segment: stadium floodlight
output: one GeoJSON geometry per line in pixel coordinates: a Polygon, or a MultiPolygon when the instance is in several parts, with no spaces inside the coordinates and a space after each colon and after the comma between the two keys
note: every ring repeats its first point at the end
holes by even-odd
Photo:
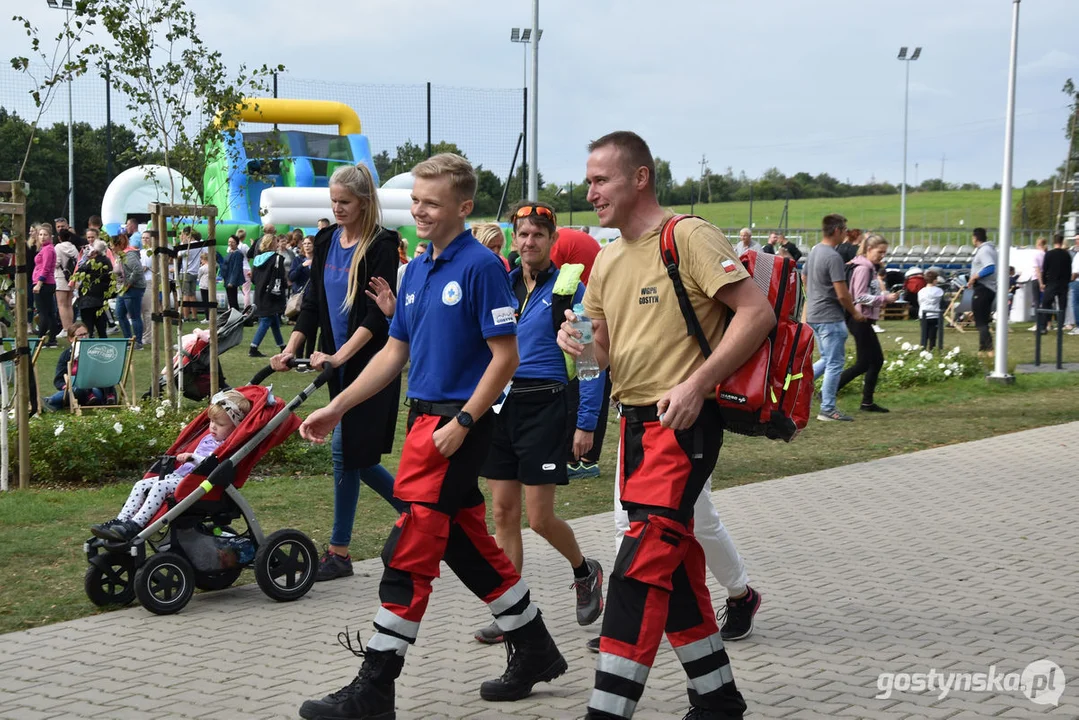
{"type": "MultiPolygon", "coordinates": [[[[73,75],[68,77],[68,121],[67,125],[68,141],[68,213],[69,222],[72,228],[76,228],[75,211],[74,164],[73,139],[73,114],[72,91],[71,87],[73,80],[73,75]]],[[[71,61],[71,37],[70,30],[71,12],[74,8],[74,0],[46,0],[47,4],[50,9],[64,10],[67,14],[67,20],[65,24],[64,33],[67,37],[67,53],[65,59],[65,65],[71,61]]]]}
{"type": "Polygon", "coordinates": [[[914,52],[908,57],[908,46],[902,46],[899,51],[897,59],[904,62],[906,69],[906,74],[904,104],[903,162],[901,193],[901,209],[899,247],[905,246],[905,225],[907,182],[908,119],[909,115],[909,73],[910,63],[918,59],[921,53],[922,47],[915,47],[914,52]]]}

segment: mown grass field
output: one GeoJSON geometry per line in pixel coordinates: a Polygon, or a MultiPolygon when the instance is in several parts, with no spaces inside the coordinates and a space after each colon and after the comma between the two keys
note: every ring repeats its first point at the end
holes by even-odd
{"type": "MultiPolygon", "coordinates": [[[[893,410],[890,415],[858,415],[854,423],[822,423],[812,420],[802,435],[789,445],[727,434],[715,475],[714,489],[766,480],[1031,428],[1079,420],[1079,383],[1075,374],[1021,375],[1013,386],[989,385],[980,376],[901,391],[878,392],[877,401],[893,410]]],[[[0,493],[0,634],[102,612],[88,601],[81,587],[86,564],[81,548],[91,524],[113,517],[127,496],[133,477],[93,487],[47,489],[47,479],[39,478],[31,490],[0,493]]],[[[328,542],[333,510],[331,467],[322,465],[284,472],[261,466],[243,489],[267,532],[286,527],[300,528],[321,545],[328,542]]],[[[562,517],[571,518],[610,510],[617,425],[612,414],[601,460],[602,477],[574,482],[559,491],[557,506],[562,517]]],[[[356,559],[376,556],[396,517],[391,508],[366,487],[361,493],[351,550],[356,559]]],[[[222,357],[226,376],[235,385],[243,382],[265,363],[247,357],[244,344],[222,357]]],[[[1010,332],[1010,364],[1032,361],[1034,336],[1023,325],[1010,332]]],[[[289,373],[273,377],[275,391],[289,398],[310,381],[311,376],[289,373]]],[[[886,350],[895,348],[894,337],[916,338],[916,322],[884,322],[888,332],[881,336],[886,350]]],[[[976,351],[977,334],[947,331],[945,347],[976,351]]],[[[391,473],[397,468],[405,414],[401,412],[396,451],[383,459],[391,473]]],[[[1079,361],[1079,337],[1065,337],[1065,361],[1079,361]]],[[[138,354],[140,389],[148,385],[148,352],[138,354]]],[[[50,374],[57,351],[46,351],[41,360],[42,381],[50,374]]],[[[840,406],[852,411],[858,402],[854,386],[840,399],[840,406]]],[[[328,400],[324,390],[300,410],[303,415],[328,400]]],[[[245,572],[240,582],[251,582],[254,575],[245,572]]],[[[101,423],[113,423],[108,414],[101,414],[101,423]]]]}
{"type": "MultiPolygon", "coordinates": [[[[977,191],[913,192],[907,195],[907,225],[908,229],[927,228],[961,228],[972,228],[977,226],[994,227],[999,224],[1000,190],[982,190],[977,191]]],[[[824,214],[837,212],[846,216],[850,226],[865,229],[898,228],[900,224],[900,194],[843,198],[822,198],[790,200],[787,226],[791,228],[817,228],[824,214]]],[[[750,223],[750,202],[726,202],[695,205],[694,212],[722,228],[738,228],[750,223]]],[[[784,200],[754,201],[752,211],[752,220],[759,232],[766,232],[780,222],[784,200]]],[[[599,221],[594,213],[574,211],[573,225],[594,225],[599,221]]],[[[689,205],[675,207],[678,212],[690,212],[689,205]]],[[[568,212],[560,215],[561,222],[568,222],[568,212]]]]}

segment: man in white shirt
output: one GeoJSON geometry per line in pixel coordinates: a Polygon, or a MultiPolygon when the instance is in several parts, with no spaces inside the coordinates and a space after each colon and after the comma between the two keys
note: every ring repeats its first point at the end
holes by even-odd
{"type": "Polygon", "coordinates": [[[735,254],[739,256],[748,250],[753,250],[760,251],[761,246],[752,239],[752,231],[748,228],[742,228],[739,233],[739,240],[734,246],[735,254]]]}
{"type": "MultiPolygon", "coordinates": [[[[1079,335],[1079,251],[1073,254],[1071,269],[1071,280],[1069,284],[1070,302],[1073,323],[1075,327],[1069,332],[1069,335],[1079,335]]],[[[1075,247],[1079,250],[1079,234],[1075,238],[1075,247]]]]}

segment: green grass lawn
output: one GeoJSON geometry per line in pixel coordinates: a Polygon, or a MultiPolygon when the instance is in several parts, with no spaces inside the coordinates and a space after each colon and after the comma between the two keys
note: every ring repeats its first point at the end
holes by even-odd
{"type": "MultiPolygon", "coordinates": [[[[715,475],[714,489],[802,473],[1030,428],[1068,422],[1079,418],[1079,385],[1074,374],[1021,375],[1013,386],[991,385],[977,377],[895,392],[878,393],[878,402],[893,409],[890,415],[858,416],[855,423],[811,423],[801,436],[789,445],[727,434],[715,475]]],[[[15,491],[0,495],[0,632],[8,632],[101,612],[83,595],[82,580],[86,564],[81,548],[90,525],[116,515],[135,478],[96,487],[15,491]]],[[[299,527],[321,545],[327,543],[332,521],[332,480],[329,466],[284,475],[262,467],[243,488],[266,532],[285,527],[299,527]]],[[[602,477],[574,482],[559,491],[557,508],[564,517],[571,518],[610,510],[617,428],[612,416],[601,461],[602,477]]],[[[376,556],[396,517],[390,506],[365,487],[361,494],[351,551],[356,559],[376,556]]],[[[249,358],[243,345],[222,356],[226,377],[235,385],[250,377],[265,362],[249,358]]],[[[1011,332],[1011,365],[1032,360],[1033,335],[1023,325],[1011,332]]],[[[313,377],[291,373],[273,377],[276,393],[290,398],[313,377]]],[[[916,338],[915,322],[889,322],[881,338],[887,351],[897,337],[916,338]]],[[[947,331],[946,348],[958,345],[970,352],[977,348],[976,333],[947,331]]],[[[405,415],[400,414],[397,450],[383,460],[388,470],[396,471],[405,415]]],[[[139,354],[139,388],[148,386],[149,354],[139,354]]],[[[1065,360],[1079,361],[1079,338],[1066,337],[1065,360]]],[[[324,390],[308,401],[301,414],[327,402],[324,390]]],[[[57,351],[44,351],[42,371],[54,364],[57,351]]],[[[841,395],[840,407],[853,408],[855,395],[841,395]]],[[[252,582],[252,573],[245,573],[240,582],[252,582]]]]}
{"type": "MultiPolygon", "coordinates": [[[[999,225],[1000,190],[915,192],[907,195],[907,228],[954,228],[958,231],[962,220],[962,227],[968,229],[978,226],[993,227],[999,225]]],[[[866,229],[898,228],[900,224],[900,194],[838,198],[819,198],[790,200],[787,226],[791,228],[818,228],[822,217],[830,212],[846,215],[850,226],[866,229]]],[[[695,205],[694,212],[722,228],[738,228],[749,224],[750,204],[746,201],[695,205]]],[[[753,202],[752,218],[759,231],[765,232],[779,223],[784,205],[783,200],[753,202]]],[[[573,212],[573,225],[594,225],[599,222],[594,212],[573,212]]],[[[690,205],[674,207],[677,212],[690,212],[690,205]]],[[[959,242],[959,234],[951,242],[959,242]]]]}

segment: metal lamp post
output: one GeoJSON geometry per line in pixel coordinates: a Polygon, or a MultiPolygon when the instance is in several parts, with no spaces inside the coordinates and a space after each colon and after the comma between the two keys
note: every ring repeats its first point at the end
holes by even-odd
{"type": "Polygon", "coordinates": [[[1006,119],[999,229],[999,245],[996,271],[997,279],[996,312],[996,331],[994,361],[994,368],[988,377],[989,381],[1007,384],[1014,382],[1014,377],[1008,373],[1008,305],[1007,290],[1009,279],[1009,256],[1011,243],[1014,127],[1019,17],[1020,0],[1013,0],[1013,9],[1009,72],[1006,105],[1006,119]]]}
{"type": "MultiPolygon", "coordinates": [[[[531,44],[532,48],[532,80],[529,92],[530,126],[530,137],[526,143],[525,164],[528,169],[527,192],[527,199],[534,201],[538,199],[538,184],[537,153],[538,133],[537,128],[538,120],[538,42],[542,38],[543,30],[539,28],[539,0],[533,0],[533,23],[531,28],[511,28],[511,42],[520,43],[524,46],[531,44]],[[530,144],[533,158],[531,163],[527,163],[527,148],[530,144]]],[[[527,88],[527,48],[523,46],[525,62],[524,75],[527,88]]]]}
{"type": "Polygon", "coordinates": [[[905,64],[906,76],[904,104],[903,164],[901,194],[901,210],[899,246],[905,246],[905,226],[907,183],[907,159],[908,137],[909,97],[909,75],[910,63],[917,60],[920,56],[922,48],[917,46],[908,58],[908,46],[902,46],[899,51],[898,59],[905,64]]]}
{"type": "MultiPolygon", "coordinates": [[[[567,183],[569,188],[568,192],[569,208],[569,225],[573,226],[573,193],[574,183],[571,181],[567,183]]],[[[567,195],[567,191],[565,187],[560,187],[556,194],[558,196],[567,195]]]]}
{"type": "MultiPolygon", "coordinates": [[[[68,141],[68,179],[69,185],[68,212],[69,224],[72,228],[76,227],[75,210],[74,165],[73,138],[73,117],[72,86],[73,78],[69,78],[68,85],[68,121],[67,125],[68,141]]],[[[67,52],[65,58],[65,66],[70,60],[71,44],[70,31],[70,14],[74,7],[74,0],[46,0],[49,8],[63,10],[67,13],[67,22],[65,26],[65,35],[67,35],[67,52]]]]}

